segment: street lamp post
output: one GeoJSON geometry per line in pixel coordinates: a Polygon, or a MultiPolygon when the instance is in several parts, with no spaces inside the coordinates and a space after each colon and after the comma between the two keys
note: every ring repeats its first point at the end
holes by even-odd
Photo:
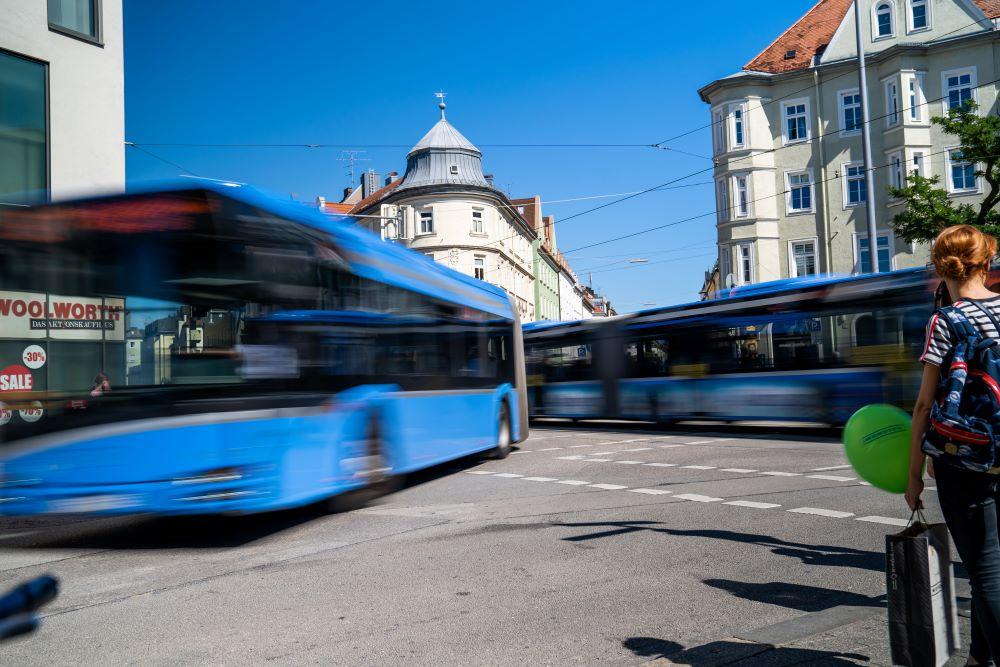
{"type": "MultiPolygon", "coordinates": [[[[863,38],[862,19],[860,0],[854,0],[854,5],[859,76],[859,89],[861,100],[862,121],[861,126],[865,180],[868,247],[871,273],[879,273],[877,246],[877,234],[875,213],[874,188],[874,171],[872,161],[872,156],[870,132],[870,117],[863,38]]],[[[846,178],[846,174],[842,174],[842,178],[846,178]]]]}

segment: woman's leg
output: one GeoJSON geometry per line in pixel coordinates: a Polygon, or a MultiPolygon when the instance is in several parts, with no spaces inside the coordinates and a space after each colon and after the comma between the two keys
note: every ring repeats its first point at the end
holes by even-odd
{"type": "Polygon", "coordinates": [[[938,494],[943,514],[959,553],[970,577],[974,621],[981,631],[974,636],[975,642],[971,648],[978,653],[969,653],[979,660],[988,655],[1000,666],[1000,534],[998,530],[998,480],[989,476],[964,471],[946,466],[939,466],[937,473],[938,494]],[[989,648],[979,645],[984,639],[989,648]]]}

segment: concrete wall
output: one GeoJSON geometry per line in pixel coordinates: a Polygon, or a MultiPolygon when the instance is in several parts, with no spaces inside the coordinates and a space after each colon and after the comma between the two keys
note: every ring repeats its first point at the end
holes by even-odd
{"type": "Polygon", "coordinates": [[[102,0],[102,47],[48,29],[47,4],[44,0],[0,0],[0,48],[48,63],[49,89],[49,118],[50,188],[53,200],[94,192],[123,191],[125,182],[123,33],[121,0],[102,0]]]}
{"type": "MultiPolygon", "coordinates": [[[[716,179],[726,181],[729,213],[717,216],[720,267],[736,267],[739,242],[753,244],[754,283],[793,276],[790,241],[815,239],[819,272],[854,273],[860,269],[856,248],[858,234],[867,235],[867,217],[864,205],[849,206],[845,198],[844,166],[862,159],[860,132],[843,133],[839,93],[857,88],[856,66],[852,63],[832,63],[813,70],[772,77],[745,75],[721,82],[707,90],[713,113],[722,110],[727,130],[724,145],[717,148],[716,179]],[[807,104],[810,141],[785,146],[782,109],[795,99],[807,104]],[[809,169],[814,183],[812,212],[800,213],[789,211],[787,173],[809,169]],[[743,173],[749,177],[751,206],[749,216],[737,216],[733,179],[743,173]],[[733,108],[745,109],[745,147],[734,148],[730,134],[733,108]]],[[[870,58],[868,74],[871,126],[877,228],[890,234],[893,269],[924,265],[928,259],[928,248],[909,244],[891,234],[890,221],[902,206],[888,195],[891,158],[898,153],[904,173],[912,171],[914,152],[923,152],[924,175],[940,175],[946,181],[946,149],[956,142],[930,123],[930,117],[946,113],[942,73],[959,68],[974,68],[978,85],[999,78],[1000,46],[997,33],[989,30],[962,40],[953,40],[925,49],[898,49],[870,58]],[[909,118],[909,80],[916,73],[922,74],[924,104],[919,119],[909,118]],[[890,81],[898,87],[900,123],[889,127],[885,85],[890,81]]],[[[911,42],[952,30],[973,20],[959,0],[932,1],[932,30],[907,36],[911,42]]],[[[997,111],[997,85],[989,85],[975,91],[983,114],[997,111]]],[[[983,197],[981,193],[954,195],[955,202],[975,204],[983,197]]],[[[838,32],[832,50],[842,36],[838,32]]],[[[853,29],[853,14],[848,17],[853,29]]]]}

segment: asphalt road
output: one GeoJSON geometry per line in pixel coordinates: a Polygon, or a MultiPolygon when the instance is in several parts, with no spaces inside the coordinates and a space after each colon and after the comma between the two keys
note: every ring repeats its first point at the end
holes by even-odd
{"type": "MultiPolygon", "coordinates": [[[[330,516],[311,510],[235,519],[1,520],[0,525],[0,584],[7,586],[48,571],[62,579],[62,595],[49,607],[40,632],[0,646],[0,664],[144,664],[273,662],[279,664],[666,664],[888,664],[884,601],[883,539],[909,516],[902,499],[858,483],[834,435],[820,431],[699,427],[660,432],[616,425],[574,428],[559,425],[533,428],[532,437],[505,461],[469,460],[424,474],[394,494],[330,516]]],[[[932,519],[940,517],[932,489],[926,493],[932,519]]]]}

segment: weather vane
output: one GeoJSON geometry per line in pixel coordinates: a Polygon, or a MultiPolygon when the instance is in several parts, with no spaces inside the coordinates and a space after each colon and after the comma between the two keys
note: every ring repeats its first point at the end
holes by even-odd
{"type": "Polygon", "coordinates": [[[441,117],[443,121],[445,118],[445,111],[446,107],[445,98],[447,94],[442,91],[440,91],[433,94],[440,100],[438,106],[441,111],[441,117]]]}

